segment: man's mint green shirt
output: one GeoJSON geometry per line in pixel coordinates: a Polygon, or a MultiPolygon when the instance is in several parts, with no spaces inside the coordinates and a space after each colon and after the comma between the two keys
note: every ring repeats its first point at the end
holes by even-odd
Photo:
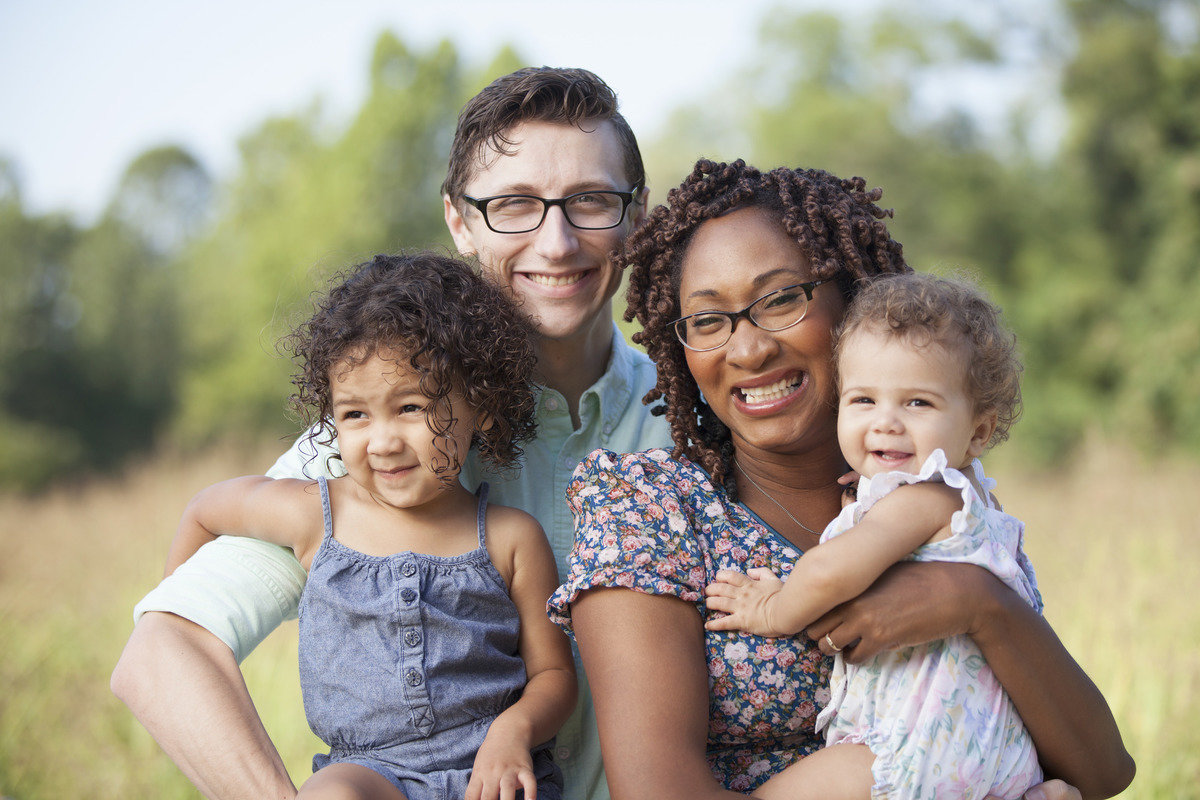
{"type": "MultiPolygon", "coordinates": [[[[651,416],[641,400],[656,382],[654,366],[644,354],[628,345],[614,326],[612,352],[605,374],[582,395],[579,408],[580,428],[574,430],[565,398],[554,389],[542,388],[538,398],[536,439],[525,445],[521,471],[499,476],[484,469],[472,451],[461,472],[462,483],[473,491],[482,479],[490,483],[489,501],[526,510],[539,521],[551,543],[561,581],[573,541],[574,523],[564,495],[574,469],[585,456],[599,446],[622,454],[671,444],[666,419],[651,416]]],[[[169,611],[199,624],[227,643],[240,663],[281,621],[295,617],[306,574],[289,549],[251,539],[222,537],[206,546],[143,599],[135,609],[135,620],[148,611],[169,611]]],[[[565,772],[565,800],[608,800],[590,691],[581,669],[579,704],[556,738],[555,758],[565,772]]],[[[334,477],[344,474],[339,461],[327,459],[334,449],[315,445],[304,436],[267,471],[271,477],[334,477]]]]}

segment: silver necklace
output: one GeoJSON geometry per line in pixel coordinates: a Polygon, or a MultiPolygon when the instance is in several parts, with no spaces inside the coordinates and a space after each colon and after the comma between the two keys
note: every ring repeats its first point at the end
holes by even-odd
{"type": "Polygon", "coordinates": [[[799,527],[813,535],[820,536],[820,534],[802,523],[784,506],[757,483],[744,468],[743,469],[735,457],[734,464],[743,475],[760,493],[777,506],[799,527]]]}

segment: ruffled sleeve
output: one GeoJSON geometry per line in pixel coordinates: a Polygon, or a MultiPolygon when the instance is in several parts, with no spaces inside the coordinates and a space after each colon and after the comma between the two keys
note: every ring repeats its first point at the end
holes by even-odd
{"type": "Polygon", "coordinates": [[[596,450],[580,463],[567,490],[567,500],[575,517],[575,538],[565,583],[551,597],[547,605],[551,620],[571,634],[571,604],[581,592],[594,588],[628,588],[648,594],[674,596],[703,608],[703,591],[708,575],[703,547],[693,533],[693,520],[689,500],[704,477],[692,464],[673,460],[665,449],[619,456],[607,450],[596,450]]]}
{"type": "MultiPolygon", "coordinates": [[[[1032,565],[1023,549],[1024,525],[1020,520],[992,506],[989,495],[996,482],[985,475],[978,459],[969,466],[984,493],[982,498],[965,474],[949,466],[944,452],[938,448],[927,458],[918,474],[898,472],[881,473],[869,479],[860,479],[857,502],[843,511],[843,517],[853,516],[845,522],[857,523],[871,506],[899,486],[922,482],[939,481],[956,490],[962,498],[962,507],[951,517],[951,535],[945,539],[922,545],[909,558],[916,561],[945,561],[971,563],[987,568],[1040,613],[1043,606],[1032,565]]],[[[838,532],[844,531],[850,525],[841,525],[838,532]]]]}

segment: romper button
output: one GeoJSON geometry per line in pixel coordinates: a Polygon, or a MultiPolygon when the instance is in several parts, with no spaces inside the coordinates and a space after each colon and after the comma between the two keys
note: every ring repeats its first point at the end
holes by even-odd
{"type": "Polygon", "coordinates": [[[411,577],[416,573],[417,569],[415,563],[408,561],[403,564],[402,569],[402,573],[406,576],[411,577]]]}
{"type": "Polygon", "coordinates": [[[423,679],[420,673],[414,669],[409,669],[406,674],[406,680],[409,685],[415,687],[420,685],[423,679]]]}
{"type": "Polygon", "coordinates": [[[401,597],[405,603],[412,603],[416,597],[416,591],[410,587],[406,587],[401,592],[401,597]]]}
{"type": "Polygon", "coordinates": [[[565,760],[569,758],[570,754],[570,749],[564,746],[556,747],[554,754],[557,759],[561,760],[565,760]]]}
{"type": "Polygon", "coordinates": [[[547,399],[545,404],[546,408],[551,411],[558,411],[559,405],[557,398],[551,397],[547,399]]]}
{"type": "Polygon", "coordinates": [[[404,635],[404,640],[407,645],[414,647],[421,643],[421,635],[416,629],[408,629],[404,635]]]}

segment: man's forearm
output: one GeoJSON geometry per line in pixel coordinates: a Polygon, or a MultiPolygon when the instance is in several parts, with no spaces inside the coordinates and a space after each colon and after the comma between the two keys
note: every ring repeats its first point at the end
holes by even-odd
{"type": "Polygon", "coordinates": [[[111,689],[129,708],[178,767],[206,797],[216,800],[258,800],[262,798],[294,798],[295,788],[254,707],[232,651],[208,630],[173,614],[149,611],[138,621],[112,676],[111,689]]]}

